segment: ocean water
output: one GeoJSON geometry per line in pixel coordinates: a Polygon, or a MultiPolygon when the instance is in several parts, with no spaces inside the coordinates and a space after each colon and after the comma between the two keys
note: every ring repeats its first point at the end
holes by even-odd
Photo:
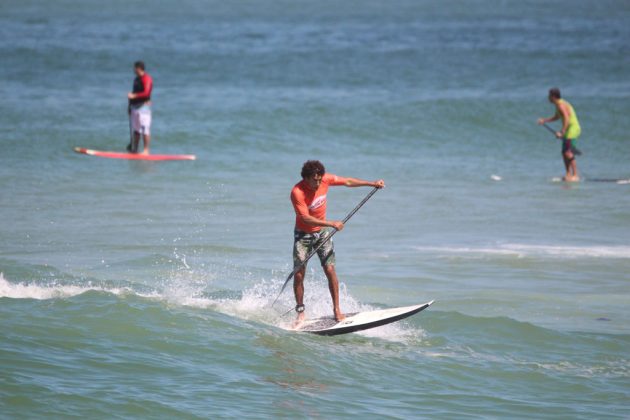
{"type": "MultiPolygon", "coordinates": [[[[319,1],[200,1],[129,2],[2,0],[0,12],[0,418],[426,418],[630,418],[630,183],[596,181],[630,178],[630,3],[623,1],[319,1]],[[343,311],[353,311],[400,306],[437,300],[429,309],[407,320],[362,333],[328,338],[286,332],[293,298],[285,291],[277,308],[269,308],[291,268],[293,214],[288,197],[305,159],[321,159],[332,174],[385,180],[388,187],[374,195],[335,238],[343,311]],[[101,159],[73,153],[73,146],[122,151],[129,139],[125,97],[132,84],[132,62],[143,58],[154,81],[153,153],[197,153],[198,161],[147,163],[101,159]],[[576,109],[583,128],[578,165],[585,182],[569,185],[555,179],[563,175],[559,142],[534,122],[553,113],[545,92],[557,85],[576,109]]],[[[309,316],[327,315],[331,309],[325,281],[318,264],[310,264],[305,300],[309,316]]],[[[335,188],[329,193],[329,217],[342,219],[370,190],[335,188]]]]}

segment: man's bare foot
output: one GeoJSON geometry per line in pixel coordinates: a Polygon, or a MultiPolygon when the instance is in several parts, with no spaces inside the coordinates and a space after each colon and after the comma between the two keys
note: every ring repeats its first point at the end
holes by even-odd
{"type": "Polygon", "coordinates": [[[566,182],[579,182],[580,180],[579,176],[574,176],[571,175],[563,177],[563,180],[566,182]]]}
{"type": "Polygon", "coordinates": [[[337,322],[340,322],[346,319],[346,316],[339,310],[335,310],[334,313],[335,318],[337,322]]]}
{"type": "Polygon", "coordinates": [[[297,316],[295,321],[293,323],[292,327],[293,329],[297,329],[304,323],[305,319],[305,312],[299,312],[297,316]]]}
{"type": "Polygon", "coordinates": [[[145,148],[141,154],[144,155],[149,155],[149,149],[145,148]]]}

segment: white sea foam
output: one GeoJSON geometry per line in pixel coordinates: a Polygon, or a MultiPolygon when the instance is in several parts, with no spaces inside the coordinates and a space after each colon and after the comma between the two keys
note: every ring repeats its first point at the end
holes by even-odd
{"type": "Polygon", "coordinates": [[[582,362],[566,360],[550,361],[544,361],[525,359],[518,357],[493,355],[493,356],[484,355],[484,359],[488,360],[491,357],[495,359],[499,362],[505,362],[514,365],[518,365],[531,369],[548,371],[579,376],[586,378],[626,378],[630,377],[630,370],[627,359],[607,360],[591,360],[587,362],[582,362]]]}
{"type": "MultiPolygon", "coordinates": [[[[282,284],[282,280],[261,280],[234,297],[216,298],[207,297],[206,291],[209,280],[203,280],[191,271],[176,273],[162,285],[162,289],[149,293],[141,293],[129,288],[112,288],[88,284],[84,286],[55,284],[17,283],[9,281],[0,273],[0,298],[4,297],[16,299],[34,299],[41,300],[66,298],[80,295],[89,291],[99,291],[120,295],[125,294],[160,300],[173,305],[194,307],[204,309],[208,308],[237,318],[270,324],[283,329],[289,329],[295,316],[293,309],[295,304],[290,283],[273,308],[271,306],[279,291],[282,284]]],[[[332,315],[329,291],[323,278],[313,278],[309,272],[309,279],[306,283],[305,304],[307,308],[307,316],[313,318],[332,315]]],[[[367,337],[375,337],[391,341],[406,341],[424,336],[423,331],[397,323],[358,333],[367,337]]],[[[342,309],[347,313],[374,310],[379,308],[361,303],[349,294],[343,282],[340,286],[340,297],[342,309]]]]}
{"type": "Polygon", "coordinates": [[[128,289],[116,288],[111,288],[107,289],[99,286],[88,285],[84,286],[71,285],[49,284],[41,285],[33,283],[13,283],[5,279],[2,273],[0,273],[0,297],[4,297],[16,299],[34,299],[41,300],[61,298],[65,298],[79,295],[89,291],[103,291],[115,294],[120,294],[129,290],[128,289]]]}
{"type": "Polygon", "coordinates": [[[503,244],[500,244],[493,247],[486,246],[474,247],[444,247],[418,246],[414,247],[415,250],[423,252],[440,253],[451,255],[453,254],[478,256],[489,255],[498,255],[515,256],[520,258],[529,257],[572,258],[613,258],[630,259],[630,246],[572,246],[550,245],[503,244]]]}
{"type": "Polygon", "coordinates": [[[606,258],[630,258],[630,246],[570,246],[536,245],[507,244],[505,246],[513,250],[527,254],[541,254],[553,256],[568,257],[583,257],[606,258]]]}
{"type": "Polygon", "coordinates": [[[512,255],[520,257],[525,255],[514,250],[498,248],[484,247],[452,247],[416,246],[412,248],[420,252],[441,253],[451,255],[451,254],[468,255],[483,255],[487,254],[496,255],[512,255]]]}

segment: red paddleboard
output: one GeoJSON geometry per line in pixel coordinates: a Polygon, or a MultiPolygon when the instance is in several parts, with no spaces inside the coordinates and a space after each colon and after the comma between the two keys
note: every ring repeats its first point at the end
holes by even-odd
{"type": "Polygon", "coordinates": [[[175,155],[153,154],[145,155],[137,153],[102,151],[94,150],[85,148],[75,147],[74,151],[78,153],[94,156],[108,158],[132,160],[160,161],[177,160],[196,160],[196,155],[175,155]]]}

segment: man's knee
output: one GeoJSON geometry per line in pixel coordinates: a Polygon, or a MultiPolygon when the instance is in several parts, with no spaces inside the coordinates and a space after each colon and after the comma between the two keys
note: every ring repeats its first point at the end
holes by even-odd
{"type": "Polygon", "coordinates": [[[326,274],[334,274],[335,272],[335,265],[333,264],[328,264],[323,266],[323,269],[326,274]]]}

